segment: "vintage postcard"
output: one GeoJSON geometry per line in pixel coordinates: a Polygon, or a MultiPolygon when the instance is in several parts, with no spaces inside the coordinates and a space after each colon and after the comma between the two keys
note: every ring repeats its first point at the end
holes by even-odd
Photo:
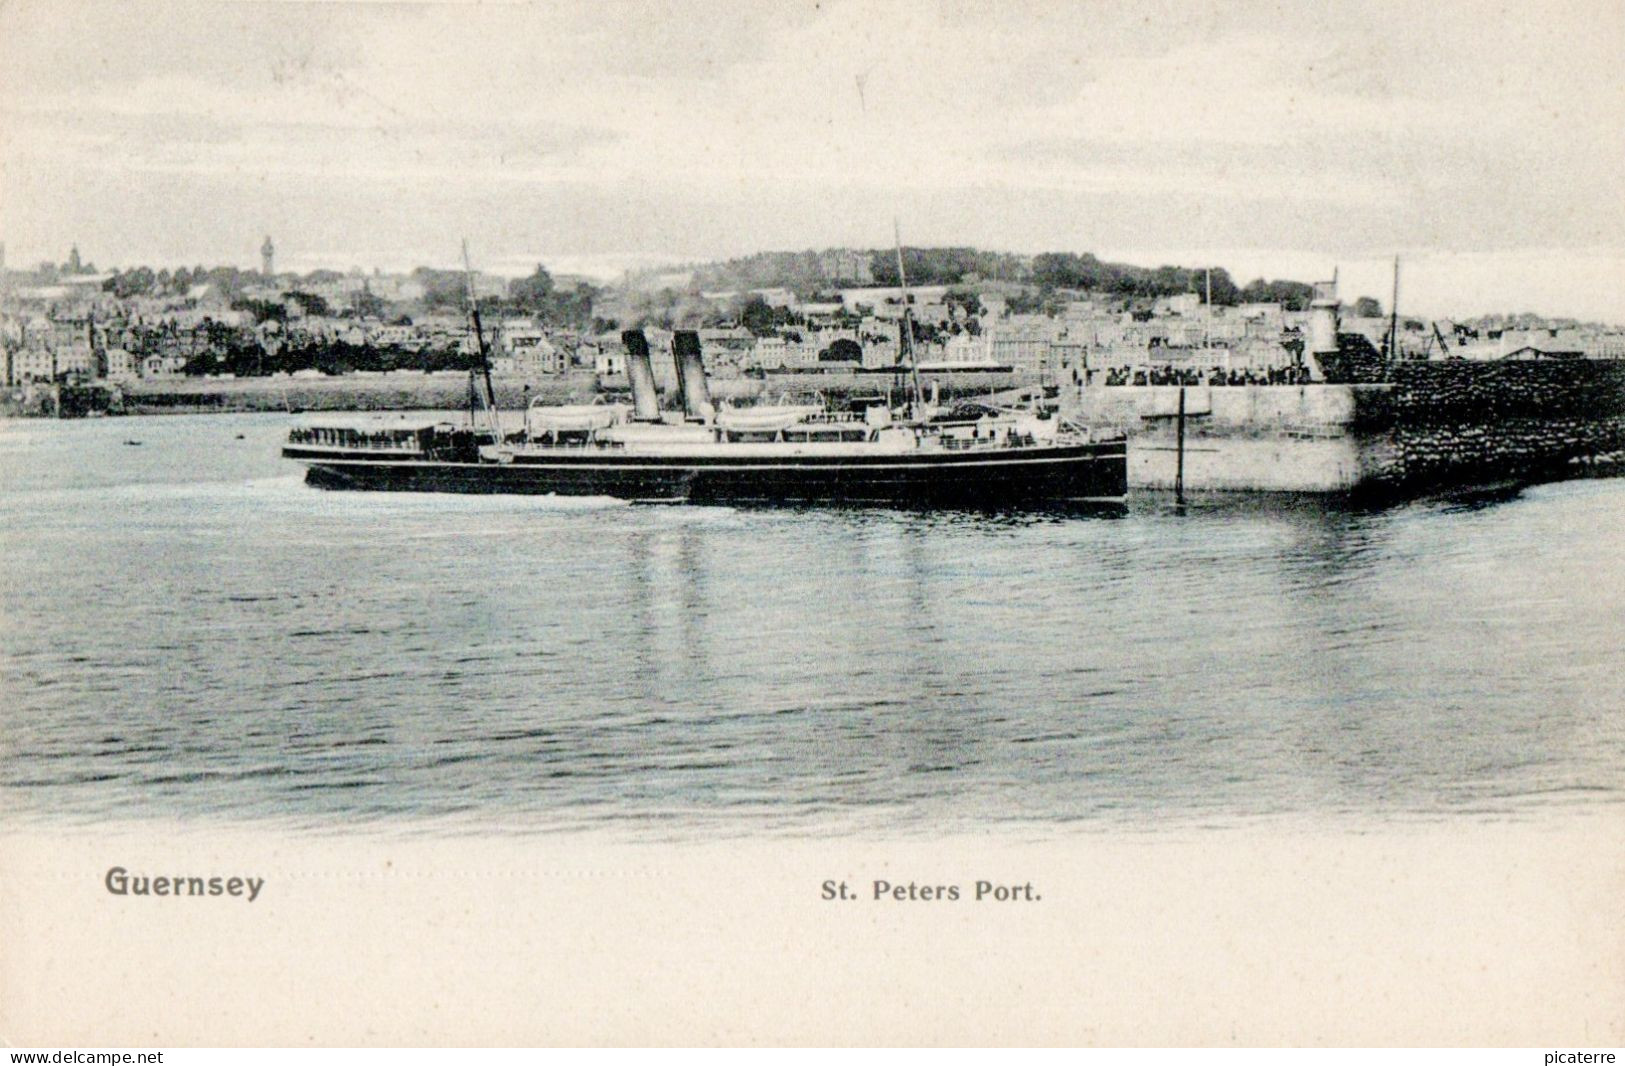
{"type": "Polygon", "coordinates": [[[1625,1042],[1625,137],[1625,9],[1613,4],[789,2],[550,4],[6,0],[0,28],[0,1042],[23,1048],[647,1044],[1542,1047],[1569,1054],[1625,1042]]]}

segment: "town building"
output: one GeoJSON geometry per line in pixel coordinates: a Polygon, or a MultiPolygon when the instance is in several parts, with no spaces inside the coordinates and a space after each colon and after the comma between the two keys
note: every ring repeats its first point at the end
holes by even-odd
{"type": "Polygon", "coordinates": [[[130,379],[140,376],[140,362],[136,354],[122,347],[104,348],[104,359],[106,375],[109,379],[130,379]]]}
{"type": "Polygon", "coordinates": [[[500,333],[499,355],[511,360],[511,371],[528,376],[561,373],[569,369],[569,360],[563,350],[553,344],[544,330],[534,327],[505,328],[500,333]]]}

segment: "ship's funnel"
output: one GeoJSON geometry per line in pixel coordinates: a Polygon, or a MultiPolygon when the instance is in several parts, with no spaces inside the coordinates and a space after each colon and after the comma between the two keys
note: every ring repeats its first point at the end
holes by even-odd
{"type": "Polygon", "coordinates": [[[688,419],[709,422],[716,413],[709,395],[698,332],[685,330],[674,332],[673,349],[679,386],[683,399],[685,414],[688,419]]]}
{"type": "Polygon", "coordinates": [[[633,397],[634,409],[633,420],[643,422],[659,422],[661,416],[649,345],[642,330],[628,330],[623,332],[622,338],[627,354],[627,373],[633,397]]]}

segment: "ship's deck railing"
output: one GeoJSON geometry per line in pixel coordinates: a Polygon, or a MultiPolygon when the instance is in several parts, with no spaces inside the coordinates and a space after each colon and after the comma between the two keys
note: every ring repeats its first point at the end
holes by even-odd
{"type": "Polygon", "coordinates": [[[785,442],[808,443],[845,442],[849,443],[867,441],[872,437],[872,431],[858,419],[838,420],[823,422],[802,422],[781,430],[781,437],[785,442]]]}
{"type": "Polygon", "coordinates": [[[590,451],[624,450],[627,446],[626,442],[618,440],[594,438],[588,439],[548,439],[536,438],[518,442],[509,450],[518,453],[544,451],[573,450],[590,451]]]}
{"type": "Polygon", "coordinates": [[[289,444],[335,446],[355,449],[401,451],[417,451],[423,448],[425,438],[431,431],[417,428],[409,429],[382,428],[377,430],[363,430],[347,427],[294,427],[289,434],[289,444]]]}
{"type": "Polygon", "coordinates": [[[941,444],[947,450],[960,450],[1031,447],[1036,445],[1037,439],[1030,433],[1009,433],[977,437],[946,435],[941,436],[941,444]]]}
{"type": "Polygon", "coordinates": [[[828,411],[809,415],[800,420],[800,424],[838,424],[864,422],[864,415],[856,412],[828,411]]]}

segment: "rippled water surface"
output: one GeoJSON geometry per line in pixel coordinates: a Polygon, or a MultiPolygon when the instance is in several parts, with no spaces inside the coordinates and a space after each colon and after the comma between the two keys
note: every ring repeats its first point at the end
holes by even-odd
{"type": "Polygon", "coordinates": [[[387,824],[508,829],[611,828],[644,834],[972,830],[1012,825],[1222,824],[1301,815],[1480,818],[1617,803],[1625,786],[1625,481],[1573,481],[1491,499],[1426,501],[1366,514],[1260,498],[1200,503],[1178,516],[1164,500],[1136,501],[1121,518],[629,506],[608,501],[319,492],[275,454],[288,420],[271,415],[0,423],[0,802],[17,818],[63,823],[155,817],[329,827],[387,824]]]}

